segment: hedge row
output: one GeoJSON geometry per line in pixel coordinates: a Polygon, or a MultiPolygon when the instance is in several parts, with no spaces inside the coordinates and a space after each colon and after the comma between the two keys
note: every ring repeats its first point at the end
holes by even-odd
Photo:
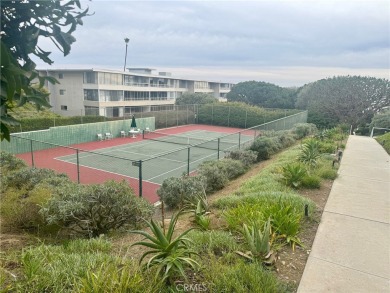
{"type": "Polygon", "coordinates": [[[286,116],[295,114],[301,111],[297,110],[291,110],[277,109],[269,110],[262,108],[241,103],[220,103],[218,104],[207,104],[199,106],[198,117],[198,123],[203,124],[234,127],[241,128],[248,128],[282,118],[286,116]]]}

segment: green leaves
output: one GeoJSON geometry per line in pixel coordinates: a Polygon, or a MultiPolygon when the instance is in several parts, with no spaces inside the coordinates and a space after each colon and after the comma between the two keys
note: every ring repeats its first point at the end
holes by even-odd
{"type": "Polygon", "coordinates": [[[140,230],[130,231],[130,233],[138,234],[144,236],[146,241],[135,242],[132,246],[138,245],[147,247],[151,249],[143,254],[140,260],[140,264],[147,255],[154,254],[146,264],[146,268],[157,267],[156,278],[161,275],[163,279],[169,282],[171,278],[177,274],[185,278],[186,276],[184,269],[186,265],[191,267],[194,269],[200,266],[195,260],[191,258],[191,254],[195,254],[194,252],[189,250],[189,246],[190,240],[185,237],[192,229],[187,230],[173,239],[173,235],[180,212],[172,217],[166,234],[161,227],[153,220],[146,222],[151,231],[151,234],[140,230]]]}
{"type": "Polygon", "coordinates": [[[313,139],[311,139],[302,145],[302,147],[301,152],[298,159],[302,162],[310,167],[315,167],[320,156],[321,155],[319,149],[319,142],[313,139]]]}
{"type": "Polygon", "coordinates": [[[243,235],[250,250],[252,254],[255,258],[259,258],[261,260],[266,256],[267,256],[270,251],[270,236],[271,230],[270,219],[264,224],[262,231],[258,224],[254,222],[253,226],[249,226],[249,227],[245,224],[243,224],[243,235]]]}
{"type": "Polygon", "coordinates": [[[291,163],[282,167],[282,175],[285,181],[286,185],[295,188],[299,188],[302,183],[303,178],[307,175],[307,171],[304,166],[298,163],[291,163]]]}
{"type": "Polygon", "coordinates": [[[0,139],[10,140],[9,126],[12,120],[9,110],[23,105],[28,102],[34,103],[38,109],[50,106],[46,99],[48,95],[41,90],[45,82],[56,83],[55,79],[48,77],[40,77],[35,68],[35,64],[30,58],[30,54],[34,54],[46,63],[50,64],[54,62],[49,58],[50,52],[46,51],[37,45],[39,37],[49,37],[65,56],[70,52],[71,44],[77,40],[70,34],[76,30],[77,25],[82,25],[81,18],[87,16],[88,10],[80,11],[80,1],[71,1],[67,2],[50,0],[51,1],[5,1],[1,6],[1,88],[0,94],[1,102],[1,111],[0,139]],[[36,82],[40,83],[37,88],[32,85],[36,82]]]}

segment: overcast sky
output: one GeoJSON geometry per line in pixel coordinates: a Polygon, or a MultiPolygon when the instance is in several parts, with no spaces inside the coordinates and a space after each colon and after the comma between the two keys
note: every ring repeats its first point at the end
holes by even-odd
{"type": "MultiPolygon", "coordinates": [[[[138,1],[125,0],[119,1],[94,1],[82,1],[83,8],[88,6],[94,15],[84,18],[84,25],[78,27],[74,35],[77,40],[72,46],[70,54],[65,57],[46,40],[42,40],[41,45],[52,50],[51,58],[55,61],[51,68],[87,67],[123,70],[125,53],[125,36],[130,39],[128,48],[127,67],[144,67],[153,68],[159,71],[169,71],[176,77],[237,83],[241,81],[253,80],[270,82],[283,86],[299,86],[323,78],[339,75],[357,75],[389,78],[390,54],[390,1],[374,0],[358,1],[333,0],[271,1],[138,1]]],[[[49,66],[36,60],[40,68],[50,68],[49,66]]]]}

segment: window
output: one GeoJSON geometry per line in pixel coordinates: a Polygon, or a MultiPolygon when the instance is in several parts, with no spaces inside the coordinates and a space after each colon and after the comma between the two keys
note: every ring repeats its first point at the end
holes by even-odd
{"type": "Polygon", "coordinates": [[[65,89],[60,89],[60,95],[65,95],[66,91],[65,89]]]}
{"type": "Polygon", "coordinates": [[[86,89],[84,91],[84,100],[95,101],[99,101],[98,90],[86,89]]]}
{"type": "Polygon", "coordinates": [[[97,73],[95,72],[84,72],[83,77],[83,83],[86,84],[96,84],[97,82],[97,73]]]}
{"type": "Polygon", "coordinates": [[[99,108],[97,107],[87,106],[83,107],[85,108],[85,116],[99,116],[99,108]]]}
{"type": "Polygon", "coordinates": [[[64,77],[63,73],[59,73],[58,76],[59,79],[63,79],[64,77]]]}
{"type": "Polygon", "coordinates": [[[105,90],[100,90],[99,94],[100,96],[100,101],[122,101],[123,99],[123,91],[105,90]]]}
{"type": "Polygon", "coordinates": [[[121,85],[122,83],[122,77],[120,74],[108,73],[103,72],[99,72],[99,84],[104,84],[117,85],[121,85]]]}
{"type": "Polygon", "coordinates": [[[66,111],[67,111],[67,105],[61,105],[61,110],[66,111]]]}

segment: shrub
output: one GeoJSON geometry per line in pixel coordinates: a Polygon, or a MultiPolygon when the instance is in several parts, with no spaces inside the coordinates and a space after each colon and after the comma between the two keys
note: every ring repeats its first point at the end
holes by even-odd
{"type": "Polygon", "coordinates": [[[233,252],[238,249],[238,245],[235,240],[229,232],[217,230],[207,231],[202,232],[198,230],[193,230],[188,234],[188,238],[192,240],[190,244],[190,248],[193,249],[196,253],[200,254],[202,253],[213,254],[217,256],[221,256],[229,252],[233,252]]]}
{"type": "Polygon", "coordinates": [[[22,160],[18,158],[17,158],[12,154],[2,151],[0,151],[0,169],[2,174],[5,174],[9,172],[18,170],[22,168],[27,167],[26,163],[22,160]]]}
{"type": "Polygon", "coordinates": [[[385,134],[376,138],[377,140],[383,147],[387,152],[389,155],[390,153],[390,133],[386,133],[388,134],[385,134]]]}
{"type": "Polygon", "coordinates": [[[257,154],[255,151],[249,150],[237,150],[229,152],[227,158],[230,158],[234,160],[238,160],[242,162],[246,168],[247,168],[257,162],[257,154]]]}
{"type": "Polygon", "coordinates": [[[296,243],[299,244],[301,243],[297,236],[300,228],[302,219],[304,206],[295,206],[287,202],[279,201],[281,202],[274,202],[265,207],[263,213],[265,217],[271,218],[271,224],[274,231],[276,235],[274,240],[281,239],[294,247],[296,243]]]}
{"type": "Polygon", "coordinates": [[[302,165],[298,163],[292,163],[288,164],[282,168],[282,175],[286,185],[295,188],[299,188],[302,183],[303,178],[307,175],[307,171],[305,167],[302,165]]]}
{"type": "Polygon", "coordinates": [[[238,261],[232,264],[233,263],[224,264],[219,259],[211,258],[207,265],[207,269],[203,272],[208,291],[211,292],[237,292],[242,293],[246,292],[263,293],[268,292],[266,293],[286,292],[286,288],[282,285],[272,273],[262,268],[262,266],[258,263],[246,263],[243,261],[238,261]]]}
{"type": "Polygon", "coordinates": [[[226,176],[228,180],[230,180],[236,178],[241,175],[245,173],[245,169],[244,164],[240,161],[232,159],[227,158],[217,161],[211,161],[203,163],[199,166],[198,171],[200,175],[205,177],[207,180],[207,178],[210,174],[209,175],[210,170],[207,170],[208,167],[213,166],[221,170],[226,176]]]}
{"type": "Polygon", "coordinates": [[[337,144],[332,141],[329,141],[325,140],[323,141],[318,141],[318,149],[320,153],[326,154],[330,154],[334,153],[337,148],[337,144]]]}
{"type": "Polygon", "coordinates": [[[278,136],[279,141],[283,148],[286,148],[294,144],[296,140],[295,139],[294,135],[289,131],[282,131],[277,133],[277,138],[278,136]]]}
{"type": "Polygon", "coordinates": [[[304,163],[311,167],[315,167],[320,156],[319,147],[319,142],[313,139],[311,139],[302,145],[301,152],[299,156],[299,160],[304,163]]]}
{"type": "Polygon", "coordinates": [[[209,194],[215,191],[222,189],[228,183],[229,179],[226,171],[222,168],[217,165],[216,162],[207,162],[199,166],[198,171],[199,176],[203,177],[205,179],[206,187],[206,193],[209,194]]]}
{"type": "Polygon", "coordinates": [[[316,173],[320,178],[333,180],[337,178],[337,170],[333,169],[329,163],[329,166],[324,166],[316,170],[316,173]]]}
{"type": "Polygon", "coordinates": [[[313,189],[319,189],[321,185],[321,181],[320,177],[319,177],[315,175],[307,175],[303,177],[302,182],[302,186],[306,188],[313,189]]]}
{"type": "Polygon", "coordinates": [[[30,190],[34,188],[38,184],[45,181],[50,180],[54,177],[59,178],[63,178],[61,180],[65,180],[69,177],[65,174],[58,174],[54,171],[50,169],[27,168],[23,168],[18,170],[7,175],[5,179],[8,187],[14,187],[20,189],[30,190]]]}
{"type": "Polygon", "coordinates": [[[295,124],[291,131],[295,136],[297,139],[301,139],[305,137],[313,134],[317,132],[317,128],[316,128],[315,124],[309,123],[298,123],[296,124],[295,124]]]}
{"type": "Polygon", "coordinates": [[[191,201],[196,198],[203,195],[205,191],[205,186],[204,179],[198,176],[193,177],[187,176],[183,176],[179,178],[173,177],[164,180],[160,188],[157,192],[160,198],[165,204],[171,208],[176,208],[183,205],[187,201],[191,201]]]}
{"type": "Polygon", "coordinates": [[[124,180],[120,183],[113,181],[108,181],[103,184],[91,185],[83,185],[69,184],[57,189],[58,195],[53,197],[41,211],[48,223],[52,224],[57,224],[94,237],[107,233],[112,229],[117,229],[125,225],[130,225],[137,226],[140,222],[142,218],[147,218],[151,216],[153,212],[153,207],[146,200],[136,197],[133,191],[124,180]]]}
{"type": "Polygon", "coordinates": [[[250,147],[250,150],[257,152],[257,161],[259,161],[266,160],[270,158],[272,154],[276,153],[281,147],[281,146],[277,137],[259,137],[254,141],[250,147]]]}
{"type": "Polygon", "coordinates": [[[52,197],[52,189],[42,186],[38,186],[32,190],[28,191],[24,189],[8,188],[1,196],[1,202],[0,209],[2,220],[3,227],[30,229],[45,226],[44,220],[42,216],[39,212],[40,208],[52,197]]]}

